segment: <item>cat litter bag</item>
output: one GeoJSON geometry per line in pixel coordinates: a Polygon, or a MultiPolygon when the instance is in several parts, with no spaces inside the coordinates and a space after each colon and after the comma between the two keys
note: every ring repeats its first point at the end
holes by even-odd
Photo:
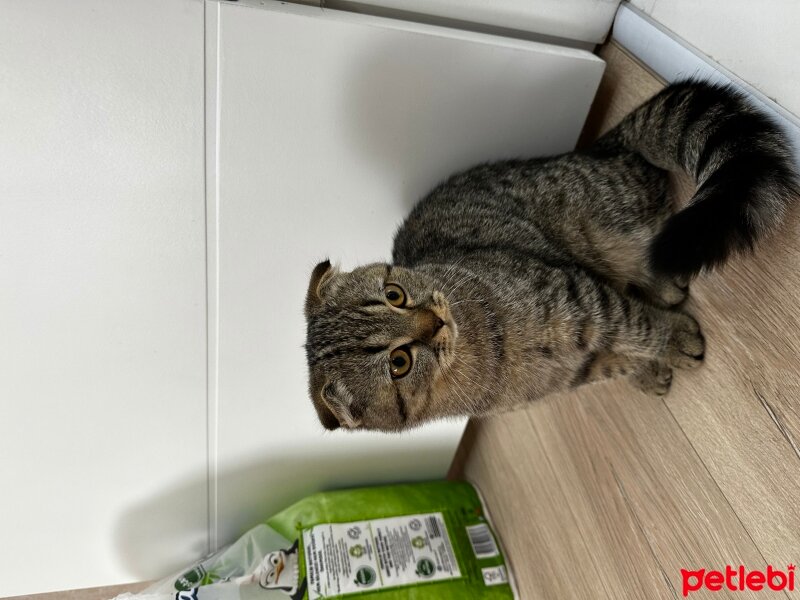
{"type": "Polygon", "coordinates": [[[310,600],[351,597],[366,600],[508,600],[517,598],[511,574],[478,493],[466,482],[432,482],[319,493],[300,501],[247,532],[234,543],[180,573],[155,584],[139,594],[123,594],[115,600],[310,600]]]}

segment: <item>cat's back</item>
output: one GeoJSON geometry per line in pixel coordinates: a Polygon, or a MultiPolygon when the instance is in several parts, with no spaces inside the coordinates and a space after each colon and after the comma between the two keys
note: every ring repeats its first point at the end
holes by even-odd
{"type": "Polygon", "coordinates": [[[523,188],[528,186],[527,180],[532,179],[544,160],[512,160],[481,164],[455,174],[436,187],[416,204],[395,235],[392,260],[398,265],[413,266],[425,261],[441,262],[456,258],[465,252],[480,248],[497,247],[505,230],[521,220],[523,211],[517,205],[523,188]]]}
{"type": "Polygon", "coordinates": [[[396,264],[412,266],[423,261],[447,261],[483,249],[498,250],[558,261],[571,255],[560,234],[566,209],[586,200],[611,185],[619,173],[631,171],[630,156],[597,157],[590,154],[570,153],[553,157],[504,161],[482,164],[452,176],[434,189],[416,205],[399,229],[394,240],[393,259],[396,264]]]}

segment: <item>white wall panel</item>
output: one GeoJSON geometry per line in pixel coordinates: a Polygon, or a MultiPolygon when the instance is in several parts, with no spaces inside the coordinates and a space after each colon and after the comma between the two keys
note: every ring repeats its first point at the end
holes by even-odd
{"type": "MultiPolygon", "coordinates": [[[[615,17],[613,37],[616,41],[651,70],[668,82],[678,81],[689,77],[699,78],[723,85],[731,85],[747,95],[753,103],[768,114],[783,128],[793,147],[800,147],[800,119],[775,101],[715,61],[647,15],[628,4],[623,4],[615,17]]],[[[796,161],[800,167],[800,156],[796,156],[796,161]]]]}
{"type": "Polygon", "coordinates": [[[438,477],[445,475],[463,423],[436,424],[401,436],[322,430],[308,397],[302,309],[309,273],[318,260],[328,256],[346,266],[389,258],[393,232],[416,201],[434,185],[454,171],[485,160],[567,151],[574,146],[603,70],[603,62],[586,52],[307,7],[267,3],[261,8],[224,3],[218,6],[218,29],[208,34],[218,53],[209,82],[216,118],[209,129],[216,137],[209,232],[216,245],[212,253],[218,329],[211,332],[218,349],[212,430],[212,447],[218,448],[218,492],[213,494],[220,542],[228,541],[245,527],[294,499],[319,488],[438,477]]]}
{"type": "Polygon", "coordinates": [[[411,14],[426,15],[470,23],[480,24],[593,43],[603,42],[610,29],[619,0],[505,0],[326,0],[323,5],[335,8],[339,7],[354,10],[393,10],[411,14]]]}
{"type": "Polygon", "coordinates": [[[795,0],[772,0],[757,2],[750,0],[708,0],[701,2],[694,0],[632,0],[632,4],[749,84],[794,114],[800,117],[800,80],[797,59],[800,43],[798,39],[798,26],[800,22],[800,3],[795,0]]]}
{"type": "Polygon", "coordinates": [[[205,293],[203,163],[203,4],[195,0],[36,2],[0,1],[0,344],[0,596],[91,586],[148,578],[191,559],[206,549],[205,293]],[[202,493],[196,495],[184,481],[201,482],[202,493]]]}

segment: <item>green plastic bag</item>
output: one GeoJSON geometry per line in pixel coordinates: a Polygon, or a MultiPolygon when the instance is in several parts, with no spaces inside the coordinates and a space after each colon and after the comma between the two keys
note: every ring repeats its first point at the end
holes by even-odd
{"type": "Polygon", "coordinates": [[[511,575],[477,491],[468,483],[442,481],[318,493],[301,500],[245,534],[239,540],[177,576],[166,579],[137,595],[118,596],[135,600],[273,600],[316,600],[322,598],[348,598],[368,600],[428,599],[439,600],[509,600],[516,597],[511,575]]]}

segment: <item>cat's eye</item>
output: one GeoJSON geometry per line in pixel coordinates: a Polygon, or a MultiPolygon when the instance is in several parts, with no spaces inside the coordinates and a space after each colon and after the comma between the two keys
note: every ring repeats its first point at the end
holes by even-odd
{"type": "Polygon", "coordinates": [[[384,291],[385,296],[390,305],[400,308],[405,306],[407,298],[403,289],[399,286],[395,284],[389,284],[385,286],[384,291]]]}
{"type": "Polygon", "coordinates": [[[399,378],[405,376],[410,371],[412,364],[412,358],[410,353],[407,348],[400,347],[392,351],[389,358],[391,375],[395,378],[399,378]]]}

